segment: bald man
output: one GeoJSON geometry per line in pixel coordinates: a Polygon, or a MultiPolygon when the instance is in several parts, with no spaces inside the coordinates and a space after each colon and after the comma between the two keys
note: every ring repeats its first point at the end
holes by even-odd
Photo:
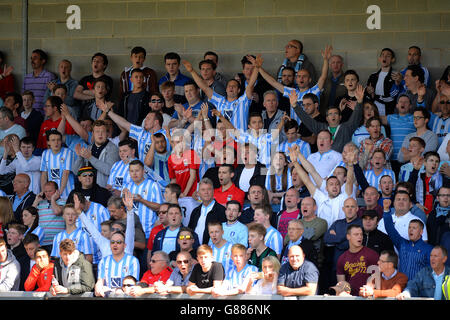
{"type": "Polygon", "coordinates": [[[32,205],[35,199],[36,195],[29,189],[31,181],[30,177],[26,173],[21,173],[16,175],[13,181],[13,188],[14,194],[12,198],[11,197],[11,202],[13,206],[14,216],[16,221],[23,223],[22,216],[22,211],[27,207],[32,205]]]}
{"type": "Polygon", "coordinates": [[[317,285],[319,277],[319,271],[313,263],[307,260],[305,260],[303,251],[300,246],[294,245],[289,250],[288,255],[289,263],[284,263],[281,268],[279,273],[277,290],[279,295],[286,296],[308,296],[315,295],[317,290],[317,285]]]}

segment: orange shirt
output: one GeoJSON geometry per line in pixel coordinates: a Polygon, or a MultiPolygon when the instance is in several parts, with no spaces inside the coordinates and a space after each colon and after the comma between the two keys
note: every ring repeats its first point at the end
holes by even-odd
{"type": "Polygon", "coordinates": [[[36,265],[33,266],[29,275],[27,279],[24,284],[25,291],[40,291],[45,292],[50,290],[53,273],[54,265],[51,261],[48,266],[41,270],[38,269],[36,265]],[[37,290],[35,288],[37,284],[37,290]]]}

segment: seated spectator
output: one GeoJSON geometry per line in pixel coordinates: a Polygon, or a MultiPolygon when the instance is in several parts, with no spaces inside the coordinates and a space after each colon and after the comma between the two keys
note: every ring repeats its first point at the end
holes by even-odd
{"type": "Polygon", "coordinates": [[[161,250],[168,254],[173,251],[179,250],[179,245],[177,241],[178,236],[182,225],[182,213],[181,209],[178,205],[174,204],[170,204],[168,208],[167,218],[168,220],[168,227],[160,231],[156,236],[153,244],[152,253],[156,252],[161,250]]]}
{"type": "Polygon", "coordinates": [[[232,266],[231,253],[231,249],[234,244],[228,241],[223,238],[224,233],[223,228],[221,223],[216,221],[216,222],[208,222],[208,230],[210,239],[208,244],[211,248],[213,252],[214,262],[220,262],[223,266],[225,275],[232,266]]]}
{"type": "Polygon", "coordinates": [[[262,272],[254,272],[250,274],[250,280],[247,287],[246,293],[250,294],[259,295],[273,295],[277,293],[277,287],[278,279],[280,268],[280,263],[278,259],[274,256],[269,255],[262,259],[262,272]]]}
{"type": "Polygon", "coordinates": [[[196,239],[196,234],[190,229],[186,227],[181,227],[179,232],[177,236],[177,243],[180,248],[169,253],[170,266],[174,269],[176,266],[176,258],[179,252],[184,252],[189,253],[191,257],[192,263],[193,264],[197,263],[196,258],[197,258],[196,254],[196,250],[199,244],[196,239]]]}
{"type": "MultiPolygon", "coordinates": [[[[271,249],[276,253],[278,259],[280,259],[282,248],[283,250],[283,238],[280,232],[270,224],[271,218],[273,213],[270,205],[259,205],[255,207],[254,222],[262,225],[266,230],[264,238],[264,244],[271,249]]],[[[250,247],[252,245],[249,243],[250,247]]]]}
{"type": "Polygon", "coordinates": [[[443,294],[442,285],[445,278],[449,277],[450,273],[450,267],[445,265],[448,258],[448,252],[443,246],[435,246],[431,252],[429,260],[431,261],[417,273],[414,278],[410,278],[406,287],[405,290],[396,296],[397,300],[402,300],[406,298],[415,297],[419,297],[434,298],[434,300],[444,300],[445,298],[443,294]]]}
{"type": "Polygon", "coordinates": [[[12,252],[20,265],[20,279],[19,290],[22,291],[24,290],[24,285],[25,281],[29,274],[30,259],[25,249],[23,242],[24,234],[27,228],[21,224],[13,223],[8,226],[7,238],[7,242],[12,252]]]}
{"type": "Polygon", "coordinates": [[[281,255],[281,263],[283,264],[287,262],[289,258],[289,249],[294,246],[300,246],[304,255],[305,259],[311,262],[317,267],[317,254],[312,241],[307,239],[303,238],[304,227],[301,221],[297,219],[289,221],[288,228],[288,235],[289,240],[283,248],[281,255]]]}
{"type": "Polygon", "coordinates": [[[4,239],[0,238],[0,268],[2,271],[0,274],[0,292],[18,291],[20,283],[20,264],[17,260],[13,254],[11,250],[7,249],[6,242],[4,239]]]}
{"type": "Polygon", "coordinates": [[[132,75],[132,71],[136,69],[142,70],[143,74],[143,88],[149,93],[158,91],[157,82],[157,76],[154,70],[144,65],[146,58],[146,52],[145,48],[138,46],[132,48],[130,56],[131,63],[131,67],[125,67],[120,76],[120,83],[119,98],[121,99],[128,92],[133,90],[134,88],[133,82],[131,80],[132,75]]]}
{"type": "Polygon", "coordinates": [[[34,49],[31,55],[31,66],[33,70],[29,74],[24,75],[24,79],[22,84],[22,88],[21,92],[28,90],[32,91],[34,93],[35,101],[33,108],[42,113],[44,113],[44,108],[45,100],[43,99],[47,88],[47,84],[52,81],[56,78],[54,74],[50,72],[45,69],[45,65],[48,61],[48,55],[43,50],[39,49],[34,49]]]}
{"type": "Polygon", "coordinates": [[[161,282],[155,283],[155,292],[161,295],[166,295],[172,293],[177,294],[182,293],[186,293],[186,289],[193,269],[194,264],[190,254],[191,253],[183,251],[178,253],[176,257],[176,263],[177,267],[173,269],[169,279],[165,283],[161,282]]]}
{"type": "Polygon", "coordinates": [[[363,230],[364,231],[363,238],[363,245],[375,251],[379,254],[383,251],[389,250],[393,252],[394,248],[392,241],[389,236],[377,229],[379,218],[377,212],[374,210],[365,210],[361,215],[363,230]]]}
{"type": "Polygon", "coordinates": [[[383,250],[379,257],[378,264],[379,272],[376,277],[368,279],[368,283],[359,289],[359,295],[366,298],[369,297],[377,298],[382,297],[395,297],[403,291],[407,285],[408,279],[406,275],[397,270],[398,260],[398,256],[394,251],[388,250],[383,250]]]}
{"type": "Polygon", "coordinates": [[[441,243],[442,239],[444,233],[450,231],[450,226],[448,222],[449,214],[450,210],[449,206],[450,196],[450,188],[446,187],[441,187],[437,193],[437,203],[433,206],[433,210],[429,214],[426,221],[426,225],[429,239],[428,243],[432,245],[437,245],[441,243]]]}
{"type": "Polygon", "coordinates": [[[49,292],[52,285],[53,274],[54,268],[54,263],[50,262],[50,258],[47,251],[42,248],[37,248],[35,255],[35,264],[32,268],[30,273],[26,280],[24,285],[25,291],[49,292]]]}
{"type": "MultiPolygon", "coordinates": [[[[363,192],[363,196],[365,207],[360,207],[357,213],[358,217],[362,218],[363,213],[368,210],[375,210],[380,220],[382,218],[383,210],[382,205],[381,207],[378,203],[379,198],[380,200],[380,193],[377,191],[377,187],[367,186],[363,192]]],[[[381,180],[383,178],[380,178],[380,182],[381,180]]]]}
{"type": "Polygon", "coordinates": [[[24,173],[19,173],[14,177],[13,183],[14,193],[10,199],[12,203],[15,217],[16,221],[23,223],[22,217],[22,213],[25,208],[30,206],[34,201],[36,196],[33,192],[29,190],[30,184],[30,179],[28,175],[24,173]]]}
{"type": "Polygon", "coordinates": [[[378,253],[362,245],[363,233],[363,227],[356,225],[350,225],[347,229],[347,239],[349,243],[349,249],[340,256],[337,262],[337,281],[347,281],[352,286],[351,295],[355,296],[359,294],[359,288],[366,284],[369,274],[365,272],[371,266],[377,264],[378,258],[378,253]]]}
{"type": "Polygon", "coordinates": [[[166,202],[161,204],[159,209],[157,213],[158,213],[158,221],[155,225],[151,230],[149,238],[147,244],[147,248],[148,250],[152,250],[155,237],[159,232],[167,227],[168,227],[168,221],[167,217],[168,207],[171,204],[166,202]]]}
{"type": "Polygon", "coordinates": [[[430,115],[429,128],[437,135],[438,139],[438,145],[440,146],[444,140],[445,136],[450,130],[450,123],[449,119],[450,111],[449,105],[450,107],[450,95],[446,95],[442,93],[439,95],[440,99],[439,104],[439,108],[433,108],[430,115]]]}
{"type": "Polygon", "coordinates": [[[94,287],[95,281],[91,263],[84,258],[84,255],[77,250],[74,242],[70,239],[65,239],[59,243],[59,254],[60,258],[56,259],[54,263],[54,267],[52,284],[49,292],[54,296],[61,294],[65,294],[78,295],[87,292],[91,292],[94,287]]]}
{"type": "Polygon", "coordinates": [[[111,237],[110,243],[111,247],[112,255],[103,257],[98,266],[98,279],[95,285],[95,296],[99,296],[104,297],[109,295],[112,291],[116,291],[117,288],[121,288],[124,277],[131,275],[138,279],[140,267],[138,259],[132,255],[125,253],[125,235],[120,232],[114,232],[111,237]]]}
{"type": "Polygon", "coordinates": [[[224,239],[234,244],[239,243],[247,247],[248,241],[248,229],[245,225],[238,221],[238,217],[242,214],[242,209],[241,204],[235,200],[231,200],[226,203],[226,209],[225,213],[226,215],[227,221],[222,223],[222,225],[224,232],[224,239]]]}
{"type": "Polygon", "coordinates": [[[278,280],[277,293],[285,297],[288,296],[309,296],[316,295],[319,272],[315,265],[311,262],[305,259],[305,256],[301,247],[294,244],[289,250],[288,255],[288,262],[281,265],[278,280]]]}
{"type": "Polygon", "coordinates": [[[10,92],[6,94],[6,95],[3,106],[4,106],[11,110],[13,114],[14,119],[14,123],[19,125],[21,126],[26,130],[27,130],[26,121],[21,117],[19,112],[23,109],[22,103],[23,104],[22,96],[19,94],[15,92],[10,92]]]}
{"type": "Polygon", "coordinates": [[[5,153],[5,143],[10,137],[5,140],[6,137],[14,134],[18,136],[19,140],[26,136],[26,132],[24,128],[14,122],[14,117],[12,111],[6,107],[2,106],[4,107],[0,107],[0,116],[3,120],[0,125],[0,141],[4,141],[3,142],[0,147],[0,157],[5,153]]]}
{"type": "MultiPolygon", "coordinates": [[[[335,290],[335,295],[338,296],[351,297],[351,288],[350,284],[346,281],[340,281],[334,286],[333,286],[329,288],[335,290]]],[[[325,296],[329,295],[327,294],[323,295],[325,296]]]]}
{"type": "Polygon", "coordinates": [[[142,278],[141,277],[141,282],[148,284],[148,287],[144,288],[137,286],[132,287],[130,291],[130,295],[136,297],[141,296],[145,294],[151,294],[155,293],[156,289],[156,283],[160,282],[164,284],[170,277],[172,270],[169,265],[170,263],[168,254],[163,251],[155,251],[152,255],[148,255],[148,260],[149,270],[145,272],[142,278]]]}
{"type": "Polygon", "coordinates": [[[28,135],[33,142],[33,146],[36,146],[37,140],[39,135],[40,127],[44,119],[43,114],[32,107],[35,101],[33,91],[27,90],[22,93],[23,105],[23,110],[20,115],[26,122],[26,126],[28,135]]]}
{"type": "Polygon", "coordinates": [[[214,262],[212,248],[205,244],[200,246],[197,250],[197,258],[199,263],[195,265],[193,269],[187,286],[186,291],[190,296],[197,294],[197,293],[208,294],[212,293],[213,288],[217,288],[221,285],[224,278],[224,268],[220,262],[214,262]]]}
{"type": "Polygon", "coordinates": [[[256,223],[251,223],[248,227],[249,237],[248,241],[249,245],[249,249],[246,253],[250,252],[250,257],[248,260],[249,264],[257,267],[260,272],[262,271],[262,262],[265,257],[270,256],[277,256],[275,251],[269,247],[268,248],[265,244],[266,228],[262,224],[256,223]]]}
{"type": "Polygon", "coordinates": [[[35,254],[38,248],[40,248],[39,239],[37,235],[30,233],[31,234],[26,234],[23,240],[23,244],[28,255],[29,259],[29,264],[26,268],[27,272],[31,272],[31,270],[35,263],[35,254]]]}

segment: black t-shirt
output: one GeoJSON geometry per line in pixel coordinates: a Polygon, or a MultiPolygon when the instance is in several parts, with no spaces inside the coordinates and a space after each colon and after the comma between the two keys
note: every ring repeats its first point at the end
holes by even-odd
{"type": "MultiPolygon", "coordinates": [[[[346,106],[341,112],[341,123],[343,123],[349,120],[353,112],[354,111],[350,108],[346,106]]],[[[357,101],[357,98],[355,97],[351,97],[347,94],[344,95],[336,98],[335,103],[334,105],[338,107],[339,107],[340,104],[342,99],[346,99],[348,101],[357,101]]]]}
{"type": "MultiPolygon", "coordinates": [[[[170,261],[176,261],[176,258],[178,254],[182,250],[174,250],[169,253],[169,257],[170,261]]],[[[196,250],[192,250],[188,253],[190,253],[192,258],[196,260],[197,260],[197,255],[196,250]]]]}
{"type": "Polygon", "coordinates": [[[127,121],[135,125],[136,125],[140,126],[139,119],[141,111],[141,107],[140,103],[143,97],[146,93],[144,89],[143,91],[136,93],[130,93],[127,100],[127,104],[126,109],[127,107],[126,115],[127,121]]]}
{"type": "Polygon", "coordinates": [[[225,279],[223,264],[216,262],[212,262],[212,266],[208,272],[203,272],[201,267],[199,263],[195,265],[190,276],[189,281],[195,284],[199,288],[203,289],[213,287],[213,281],[221,281],[225,279]]]}
{"type": "MultiPolygon", "coordinates": [[[[92,74],[90,75],[85,76],[78,82],[81,87],[82,85],[84,90],[93,90],[94,88],[94,84],[97,79],[104,79],[106,82],[109,88],[106,98],[108,100],[110,99],[113,88],[113,79],[109,76],[105,74],[99,77],[100,78],[95,78],[92,74]]],[[[89,100],[87,101],[91,101],[93,100],[89,100]]]]}

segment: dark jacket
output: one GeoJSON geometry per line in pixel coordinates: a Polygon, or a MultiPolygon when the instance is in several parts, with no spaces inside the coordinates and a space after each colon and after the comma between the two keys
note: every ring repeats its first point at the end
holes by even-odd
{"type": "MultiPolygon", "coordinates": [[[[386,112],[388,114],[394,112],[396,102],[396,98],[399,92],[399,87],[395,85],[395,81],[392,78],[392,67],[390,67],[389,71],[384,80],[384,91],[383,95],[374,95],[373,99],[371,95],[366,94],[366,99],[370,101],[376,101],[385,104],[386,112]]],[[[367,82],[367,86],[371,85],[375,90],[381,70],[380,68],[377,72],[371,74],[367,82]]]]}
{"type": "Polygon", "coordinates": [[[363,235],[363,246],[367,247],[375,251],[379,254],[384,250],[389,250],[394,251],[394,247],[392,242],[389,236],[377,229],[374,230],[369,232],[364,232],[363,235]]]}
{"type": "MultiPolygon", "coordinates": [[[[265,166],[259,162],[257,162],[255,168],[253,175],[250,180],[250,185],[252,185],[256,184],[264,186],[265,184],[265,175],[262,174],[261,171],[262,168],[265,168],[265,166]]],[[[236,167],[232,181],[238,188],[239,186],[239,181],[242,173],[245,167],[245,165],[244,164],[240,164],[236,167]]]]}
{"type": "MultiPolygon", "coordinates": [[[[14,217],[16,221],[22,224],[23,224],[22,215],[23,210],[28,207],[32,205],[35,199],[36,195],[31,191],[29,191],[27,195],[25,197],[21,202],[14,212],[14,217]]],[[[16,196],[16,194],[15,194],[10,197],[11,204],[13,204],[16,196]]]]}
{"type": "Polygon", "coordinates": [[[20,245],[11,250],[19,264],[20,264],[20,278],[19,289],[20,291],[24,291],[24,284],[30,272],[30,259],[26,251],[22,242],[21,241],[20,245]]]}
{"type": "MultiPolygon", "coordinates": [[[[159,231],[155,237],[152,250],[152,252],[151,250],[152,256],[154,252],[162,250],[165,237],[167,231],[169,227],[167,227],[160,231],[159,231]]],[[[194,242],[193,246],[194,250],[196,250],[200,244],[199,245],[199,240],[198,235],[194,232],[193,231],[194,238],[194,242]]],[[[176,240],[176,244],[175,251],[180,251],[180,247],[177,240],[176,240]]],[[[178,237],[179,232],[180,234],[180,230],[177,234],[177,239],[178,237]]]]}
{"type": "Polygon", "coordinates": [[[441,243],[442,235],[446,232],[450,231],[450,215],[447,207],[447,215],[441,215],[436,219],[437,212],[435,207],[430,213],[426,221],[426,225],[428,234],[428,243],[432,245],[437,245],[441,243]]]}
{"type": "MultiPolygon", "coordinates": [[[[316,267],[318,266],[318,256],[317,252],[314,247],[313,241],[309,240],[310,239],[303,238],[299,246],[301,247],[305,255],[305,259],[310,261],[313,262],[316,267]]],[[[283,259],[283,257],[287,257],[288,253],[288,242],[283,248],[281,254],[281,259],[283,259]]]]}
{"type": "Polygon", "coordinates": [[[73,198],[73,196],[75,192],[79,192],[86,197],[89,197],[89,201],[98,203],[104,206],[105,207],[107,207],[107,204],[108,200],[111,196],[111,192],[95,183],[94,184],[92,188],[88,189],[82,189],[81,185],[78,181],[78,183],[75,183],[75,188],[70,192],[68,197],[66,203],[74,203],[73,198]]]}
{"type": "MultiPolygon", "coordinates": [[[[68,268],[67,277],[67,286],[65,286],[69,290],[69,294],[73,295],[77,294],[81,294],[85,292],[91,292],[95,285],[94,275],[91,263],[85,259],[84,255],[77,250],[74,251],[79,253],[77,258],[73,262],[69,264],[68,268]]],[[[60,286],[64,286],[64,281],[63,278],[62,272],[64,264],[61,258],[57,258],[54,264],[54,275],[60,286]]]]}
{"type": "MultiPolygon", "coordinates": [[[[134,122],[130,121],[130,115],[127,105],[128,107],[128,100],[130,96],[132,94],[131,92],[127,92],[124,96],[119,105],[117,109],[118,114],[125,118],[128,121],[135,125],[140,126],[150,109],[149,105],[150,95],[147,91],[144,91],[142,96],[140,100],[139,101],[138,106],[139,114],[136,122],[134,122]]],[[[133,117],[134,119],[134,114],[133,117]]]]}
{"type": "Polygon", "coordinates": [[[43,115],[38,111],[35,109],[33,109],[30,114],[26,120],[27,132],[29,137],[33,139],[33,140],[36,145],[38,139],[41,125],[43,123],[44,119],[43,115]]]}
{"type": "MultiPolygon", "coordinates": [[[[217,221],[222,223],[227,221],[225,213],[225,207],[220,204],[216,201],[213,207],[209,213],[208,213],[206,218],[202,244],[208,244],[210,238],[209,235],[207,226],[209,222],[217,222],[217,221]]],[[[189,223],[188,227],[193,230],[197,227],[197,223],[200,217],[201,213],[201,205],[192,210],[189,223]]]]}

